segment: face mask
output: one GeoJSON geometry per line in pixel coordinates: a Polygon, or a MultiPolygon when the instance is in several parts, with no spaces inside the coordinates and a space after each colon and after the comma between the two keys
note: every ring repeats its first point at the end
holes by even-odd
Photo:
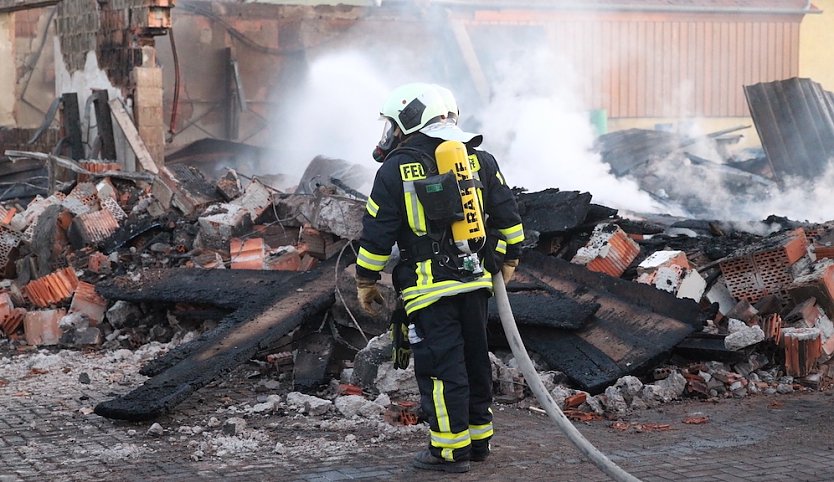
{"type": "Polygon", "coordinates": [[[396,134],[397,130],[397,125],[388,118],[386,118],[381,138],[374,150],[372,155],[373,155],[374,160],[381,163],[390,151],[396,146],[398,138],[396,134]]]}

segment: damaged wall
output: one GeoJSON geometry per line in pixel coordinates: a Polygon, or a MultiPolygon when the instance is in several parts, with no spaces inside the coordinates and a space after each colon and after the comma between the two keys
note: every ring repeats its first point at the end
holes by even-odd
{"type": "MultiPolygon", "coordinates": [[[[180,93],[174,130],[177,134],[172,147],[182,146],[207,136],[247,142],[260,145],[269,144],[271,140],[269,125],[274,119],[274,112],[288,101],[282,94],[300,85],[308,67],[308,58],[323,50],[347,44],[344,34],[367,10],[349,6],[306,6],[251,4],[242,5],[218,2],[191,2],[176,5],[173,30],[180,68],[180,93]],[[231,61],[235,61],[246,98],[242,109],[232,103],[231,96],[236,94],[231,77],[231,61]]],[[[158,41],[159,62],[163,67],[165,94],[165,122],[170,122],[173,105],[176,75],[171,38],[158,41]]]]}
{"type": "MultiPolygon", "coordinates": [[[[13,57],[12,41],[13,19],[11,14],[0,14],[0,58],[9,59],[13,57]]],[[[0,62],[0,92],[14,92],[15,76],[15,71],[13,62],[0,62]]],[[[13,113],[15,100],[15,96],[3,95],[0,98],[0,126],[7,125],[12,125],[15,123],[13,113]]]]}

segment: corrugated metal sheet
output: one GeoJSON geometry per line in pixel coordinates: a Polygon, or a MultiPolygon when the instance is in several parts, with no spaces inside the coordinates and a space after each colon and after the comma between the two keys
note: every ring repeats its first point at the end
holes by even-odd
{"type": "MultiPolygon", "coordinates": [[[[505,38],[510,46],[526,37],[519,34],[519,29],[540,26],[546,30],[551,50],[566,59],[582,82],[583,103],[594,108],[604,108],[612,118],[655,117],[745,117],[749,114],[745,102],[743,85],[783,79],[798,75],[799,53],[799,17],[732,16],[708,14],[654,14],[635,12],[589,14],[585,12],[544,12],[532,10],[484,10],[474,14],[467,26],[475,44],[491,45],[490,39],[505,38]]],[[[485,69],[497,60],[497,54],[478,52],[485,69]]]]}
{"type": "Polygon", "coordinates": [[[785,80],[744,86],[751,115],[774,173],[779,177],[792,176],[800,176],[811,179],[819,175],[834,154],[834,94],[823,89],[821,85],[809,79],[792,78],[785,80]]]}

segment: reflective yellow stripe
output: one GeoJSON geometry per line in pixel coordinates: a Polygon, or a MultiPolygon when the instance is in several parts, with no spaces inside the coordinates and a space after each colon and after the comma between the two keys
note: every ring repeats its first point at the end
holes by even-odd
{"type": "Polygon", "coordinates": [[[417,286],[428,286],[432,284],[433,278],[432,274],[431,259],[420,262],[417,263],[416,271],[417,275],[417,286]]]}
{"type": "Polygon", "coordinates": [[[413,190],[413,183],[403,183],[406,184],[411,184],[411,190],[406,190],[404,193],[407,218],[410,227],[416,235],[421,236],[426,234],[426,226],[424,213],[422,205],[419,201],[416,194],[413,190]]]}
{"type": "Polygon", "coordinates": [[[500,239],[499,239],[496,246],[495,251],[502,254],[506,254],[506,250],[507,244],[504,240],[500,239]]]}
{"type": "Polygon", "coordinates": [[[376,217],[379,210],[379,208],[378,204],[369,197],[366,204],[366,209],[367,211],[371,216],[375,218],[376,217]]]}
{"type": "Polygon", "coordinates": [[[357,265],[372,271],[381,271],[384,267],[390,256],[391,255],[379,255],[372,253],[361,246],[357,258],[357,265]]]}
{"type": "Polygon", "coordinates": [[[433,447],[454,449],[464,447],[471,443],[470,433],[468,429],[458,433],[430,431],[431,443],[433,447]]]}
{"type": "Polygon", "coordinates": [[[519,243],[524,240],[524,236],[523,227],[521,223],[516,225],[508,228],[500,229],[499,228],[499,232],[506,238],[506,242],[510,245],[519,243]]]}
{"type": "MultiPolygon", "coordinates": [[[[446,407],[444,395],[444,384],[442,380],[432,377],[433,385],[433,392],[432,394],[438,427],[441,432],[450,432],[450,424],[446,407]]],[[[432,440],[434,440],[434,431],[432,434],[432,440]]]]}
{"type": "Polygon", "coordinates": [[[506,182],[503,176],[500,171],[496,171],[496,176],[501,184],[506,186],[506,182]]]}
{"type": "MultiPolygon", "coordinates": [[[[451,282],[451,285],[446,282],[437,283],[427,290],[423,290],[424,293],[406,301],[405,304],[406,313],[409,314],[420,309],[427,307],[443,297],[469,292],[484,288],[492,290],[492,282],[488,274],[485,278],[469,282],[451,282]],[[437,287],[441,285],[444,287],[437,287]]],[[[403,294],[405,300],[405,290],[403,294]]]]}
{"type": "Polygon", "coordinates": [[[469,429],[470,435],[472,440],[483,440],[492,436],[494,432],[492,423],[481,425],[469,425],[469,429]]]}

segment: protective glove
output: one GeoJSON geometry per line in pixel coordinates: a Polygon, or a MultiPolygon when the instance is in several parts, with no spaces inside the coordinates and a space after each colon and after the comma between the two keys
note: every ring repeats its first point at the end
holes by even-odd
{"type": "Polygon", "coordinates": [[[409,366],[411,354],[411,350],[408,335],[408,325],[406,312],[402,306],[398,306],[392,313],[390,328],[390,334],[392,342],[392,360],[394,369],[405,369],[409,366]]]}
{"type": "Polygon", "coordinates": [[[513,276],[515,270],[519,263],[519,259],[505,259],[501,269],[502,276],[504,281],[505,285],[509,283],[513,276]]]}
{"type": "Polygon", "coordinates": [[[358,276],[356,277],[357,289],[357,295],[360,306],[365,312],[371,315],[375,315],[377,311],[373,305],[374,301],[380,304],[384,303],[384,299],[380,292],[376,281],[358,276]]]}

